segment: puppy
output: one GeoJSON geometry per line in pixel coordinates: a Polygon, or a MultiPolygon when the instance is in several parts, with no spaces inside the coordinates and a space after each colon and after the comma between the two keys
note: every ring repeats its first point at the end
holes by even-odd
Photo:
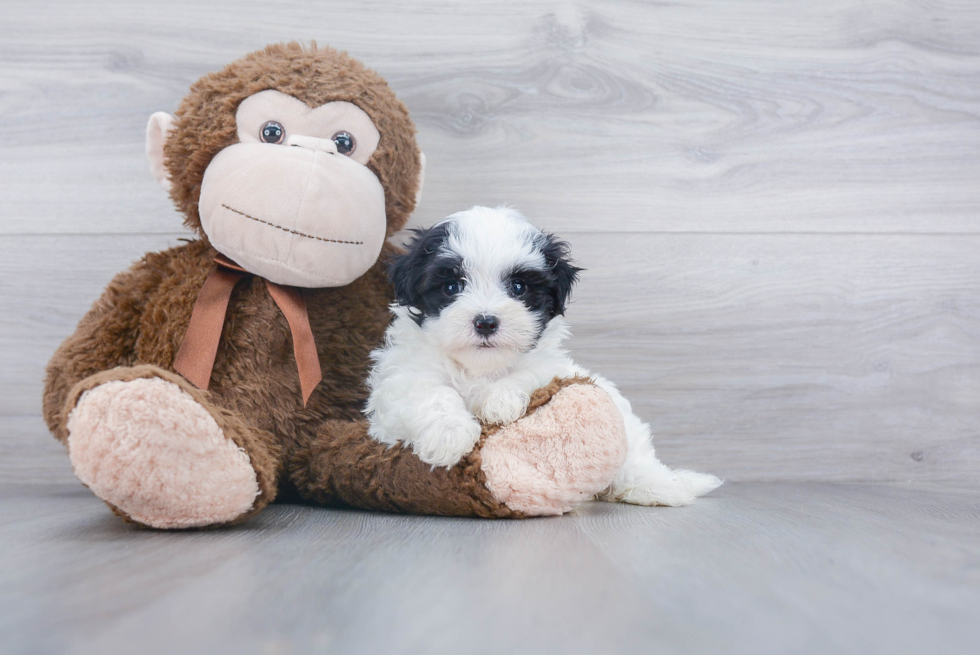
{"type": "Polygon", "coordinates": [[[416,230],[406,253],[393,260],[389,273],[395,290],[394,319],[386,334],[386,344],[371,354],[375,365],[369,376],[370,395],[365,411],[370,421],[370,434],[382,443],[410,445],[420,459],[434,466],[452,466],[473,449],[481,434],[481,422],[504,424],[513,422],[525,414],[531,393],[557,377],[584,376],[609,393],[624,417],[628,442],[627,458],[613,483],[600,498],[643,505],[685,505],[722,483],[712,475],[668,468],[657,459],[648,426],[632,413],[630,404],[609,381],[576,365],[561,346],[569,331],[562,314],[580,269],[570,263],[568,244],[537,229],[514,209],[478,207],[454,214],[427,230],[416,230]]]}

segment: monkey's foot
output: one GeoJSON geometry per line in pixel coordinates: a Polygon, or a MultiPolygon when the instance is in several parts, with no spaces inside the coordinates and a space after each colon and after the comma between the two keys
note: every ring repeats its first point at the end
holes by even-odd
{"type": "Polygon", "coordinates": [[[115,380],[101,384],[85,392],[69,415],[67,427],[70,458],[77,477],[99,497],[119,512],[137,522],[156,528],[190,528],[229,522],[249,511],[259,494],[258,478],[246,452],[226,436],[208,410],[175,384],[159,378],[150,377],[126,381],[115,380]]]}
{"type": "Polygon", "coordinates": [[[537,405],[533,397],[528,415],[488,436],[481,450],[482,469],[493,497],[511,509],[529,515],[559,515],[606,489],[613,481],[626,458],[627,444],[623,417],[608,394],[589,383],[574,383],[564,387],[559,382],[560,388],[543,404],[537,405]]]}

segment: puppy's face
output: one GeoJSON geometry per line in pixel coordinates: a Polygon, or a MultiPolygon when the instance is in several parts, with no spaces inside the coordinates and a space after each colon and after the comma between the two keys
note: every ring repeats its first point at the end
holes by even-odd
{"type": "Polygon", "coordinates": [[[470,210],[454,214],[428,230],[416,230],[407,253],[394,259],[389,272],[398,304],[410,307],[417,323],[459,364],[473,374],[488,373],[509,365],[519,354],[532,350],[548,321],[563,312],[579,269],[570,264],[567,243],[539,231],[514,210],[475,207],[470,210]]]}

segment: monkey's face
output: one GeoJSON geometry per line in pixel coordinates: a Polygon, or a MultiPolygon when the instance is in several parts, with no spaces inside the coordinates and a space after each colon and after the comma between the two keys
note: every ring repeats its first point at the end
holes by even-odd
{"type": "Polygon", "coordinates": [[[152,115],[147,128],[146,150],[152,175],[169,192],[187,227],[208,239],[215,248],[251,272],[281,284],[308,287],[344,286],[362,275],[376,263],[386,238],[402,228],[420,199],[426,161],[415,140],[415,128],[406,109],[381,77],[350,56],[331,48],[294,42],[267,46],[197,80],[181,103],[176,118],[162,111],[152,115]]]}
{"type": "Polygon", "coordinates": [[[361,276],[377,261],[386,235],[385,194],[381,182],[366,165],[379,144],[380,134],[368,114],[352,103],[338,101],[311,108],[298,99],[273,89],[254,94],[241,102],[235,116],[239,143],[224,148],[211,160],[204,173],[198,206],[202,228],[215,248],[251,272],[280,284],[304,287],[329,287],[346,285],[361,276]]]}

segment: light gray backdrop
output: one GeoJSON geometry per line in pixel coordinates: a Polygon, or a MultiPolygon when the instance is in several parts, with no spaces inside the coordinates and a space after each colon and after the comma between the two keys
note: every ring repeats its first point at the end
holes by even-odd
{"type": "Polygon", "coordinates": [[[173,111],[194,79],[270,42],[310,38],[348,51],[383,74],[412,111],[429,164],[425,197],[412,222],[422,226],[473,203],[514,205],[538,224],[569,239],[585,272],[568,315],[574,329],[573,352],[580,361],[619,383],[639,414],[653,424],[664,460],[736,480],[976,482],[980,451],[980,8],[976,2],[857,1],[684,3],[560,2],[137,3],[104,1],[4,3],[0,55],[0,192],[0,354],[0,479],[14,482],[71,480],[67,459],[39,419],[43,365],[112,276],[148,250],[162,249],[187,235],[164,193],[152,182],[143,157],[143,127],[152,111],[173,111]]]}

